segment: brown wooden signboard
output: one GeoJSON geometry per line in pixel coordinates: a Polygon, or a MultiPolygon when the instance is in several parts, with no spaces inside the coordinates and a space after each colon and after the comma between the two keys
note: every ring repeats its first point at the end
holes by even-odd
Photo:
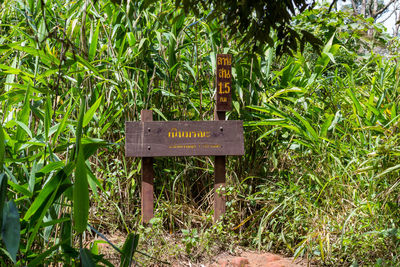
{"type": "Polygon", "coordinates": [[[128,157],[151,157],[174,156],[207,156],[244,155],[243,121],[186,121],[146,122],[143,121],[139,122],[126,122],[126,147],[125,152],[128,157]]]}
{"type": "Polygon", "coordinates": [[[216,84],[216,103],[214,113],[214,121],[173,121],[161,122],[152,121],[152,110],[141,110],[141,122],[126,122],[126,135],[125,154],[129,157],[142,157],[141,203],[142,207],[142,222],[146,224],[153,218],[154,180],[153,157],[172,156],[215,156],[214,163],[215,176],[214,183],[214,221],[217,221],[224,212],[226,207],[224,194],[226,170],[226,155],[244,155],[243,121],[226,121],[226,111],[232,110],[232,55],[226,54],[218,54],[216,59],[217,63],[216,84]]]}
{"type": "Polygon", "coordinates": [[[216,94],[216,111],[228,111],[232,110],[232,55],[228,54],[218,54],[216,60],[217,66],[217,70],[216,77],[217,75],[216,94]]]}

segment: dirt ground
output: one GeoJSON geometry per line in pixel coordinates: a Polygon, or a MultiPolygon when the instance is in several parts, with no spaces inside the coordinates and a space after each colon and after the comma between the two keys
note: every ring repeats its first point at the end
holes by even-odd
{"type": "Polygon", "coordinates": [[[278,255],[270,253],[257,252],[251,251],[245,251],[236,256],[228,255],[221,255],[216,257],[213,263],[203,266],[212,267],[296,267],[313,266],[300,258],[295,260],[292,258],[288,258],[278,255]]]}
{"type": "MultiPolygon", "coordinates": [[[[295,259],[275,254],[264,252],[246,250],[239,248],[235,250],[235,255],[232,255],[227,252],[222,253],[211,258],[204,262],[192,262],[188,259],[184,257],[180,258],[180,260],[171,258],[170,265],[165,265],[161,263],[152,263],[151,266],[165,266],[184,267],[188,266],[193,267],[304,267],[308,266],[313,267],[315,265],[303,259],[295,259]]],[[[98,244],[100,251],[105,254],[107,259],[116,266],[119,266],[120,255],[108,244],[103,241],[98,244]]],[[[116,235],[111,237],[110,236],[110,241],[120,247],[123,243],[124,238],[120,235],[116,235]]],[[[138,266],[143,266],[139,264],[138,266]]]]}

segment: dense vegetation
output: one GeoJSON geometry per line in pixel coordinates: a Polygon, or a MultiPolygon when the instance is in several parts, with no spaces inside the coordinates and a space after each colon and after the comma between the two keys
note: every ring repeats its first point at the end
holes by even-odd
{"type": "Polygon", "coordinates": [[[54,263],[92,265],[97,262],[110,265],[106,256],[99,251],[100,240],[121,232],[124,244],[114,244],[122,266],[129,266],[134,252],[134,260],[143,265],[160,260],[168,261],[186,257],[196,262],[220,249],[233,250],[239,245],[307,258],[319,264],[334,265],[367,264],[395,265],[400,263],[400,229],[399,128],[400,112],[398,38],[388,38],[381,26],[370,19],[335,11],[328,12],[328,6],[302,12],[293,20],[291,26],[299,32],[306,31],[318,36],[324,44],[319,53],[308,44],[289,55],[275,56],[281,40],[273,31],[269,32],[275,46],[261,46],[261,54],[241,49],[241,36],[229,36],[217,21],[194,17],[175,7],[174,1],[160,1],[147,6],[140,1],[128,1],[118,6],[111,1],[5,0],[0,9],[0,209],[2,230],[0,252],[0,265],[34,265],[54,263]],[[156,120],[209,120],[213,119],[215,57],[216,53],[231,53],[234,59],[233,68],[234,85],[233,110],[226,115],[230,119],[242,119],[245,124],[245,157],[229,157],[227,171],[227,211],[220,223],[212,224],[213,159],[209,157],[155,159],[155,216],[150,227],[141,227],[139,194],[140,176],[140,159],[124,158],[124,121],[139,120],[141,109],[152,109],[156,120]]]}

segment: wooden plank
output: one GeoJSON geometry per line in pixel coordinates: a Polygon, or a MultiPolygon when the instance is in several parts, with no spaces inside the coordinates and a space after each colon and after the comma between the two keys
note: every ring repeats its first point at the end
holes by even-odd
{"type": "Polygon", "coordinates": [[[216,59],[217,65],[217,70],[216,77],[217,75],[216,94],[216,111],[228,111],[232,110],[232,54],[218,54],[216,59]]]}
{"type": "Polygon", "coordinates": [[[126,156],[131,157],[149,157],[172,156],[203,156],[240,155],[244,154],[243,121],[174,121],[158,122],[126,122],[126,156]]]}
{"type": "MultiPolygon", "coordinates": [[[[226,181],[225,182],[226,170],[226,156],[215,156],[214,165],[215,178],[214,179],[214,223],[225,213],[226,207],[226,202],[224,194],[225,185],[226,181]]],[[[225,111],[219,111],[215,110],[214,115],[214,119],[217,121],[225,121],[225,111]]]]}
{"type": "MultiPolygon", "coordinates": [[[[142,157],[142,165],[141,169],[142,175],[141,190],[142,188],[141,201],[141,205],[142,223],[145,224],[149,223],[150,219],[154,217],[153,207],[154,199],[154,187],[153,189],[154,180],[153,157],[142,157]]],[[[142,121],[153,121],[152,114],[152,110],[141,110],[141,117],[142,121]]]]}

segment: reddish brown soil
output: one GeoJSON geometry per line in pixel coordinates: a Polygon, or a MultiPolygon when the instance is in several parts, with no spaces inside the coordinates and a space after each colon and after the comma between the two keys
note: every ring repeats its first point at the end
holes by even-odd
{"type": "Polygon", "coordinates": [[[295,260],[291,258],[287,258],[275,254],[258,252],[243,252],[238,256],[220,256],[216,258],[214,263],[208,265],[208,267],[301,267],[309,265],[301,260],[295,260]]]}
{"type": "MultiPolygon", "coordinates": [[[[295,259],[270,253],[253,251],[247,251],[237,248],[235,255],[231,255],[226,252],[212,258],[213,259],[198,262],[194,262],[188,258],[184,257],[165,259],[170,262],[170,266],[183,267],[183,266],[198,267],[301,267],[316,266],[303,259],[295,259]]],[[[108,244],[102,240],[98,245],[100,252],[106,255],[106,259],[116,266],[118,266],[120,262],[120,255],[108,244]]],[[[110,241],[120,247],[122,247],[124,239],[123,234],[118,234],[109,236],[110,241]]],[[[162,264],[154,262],[147,266],[169,266],[162,264]]]]}

